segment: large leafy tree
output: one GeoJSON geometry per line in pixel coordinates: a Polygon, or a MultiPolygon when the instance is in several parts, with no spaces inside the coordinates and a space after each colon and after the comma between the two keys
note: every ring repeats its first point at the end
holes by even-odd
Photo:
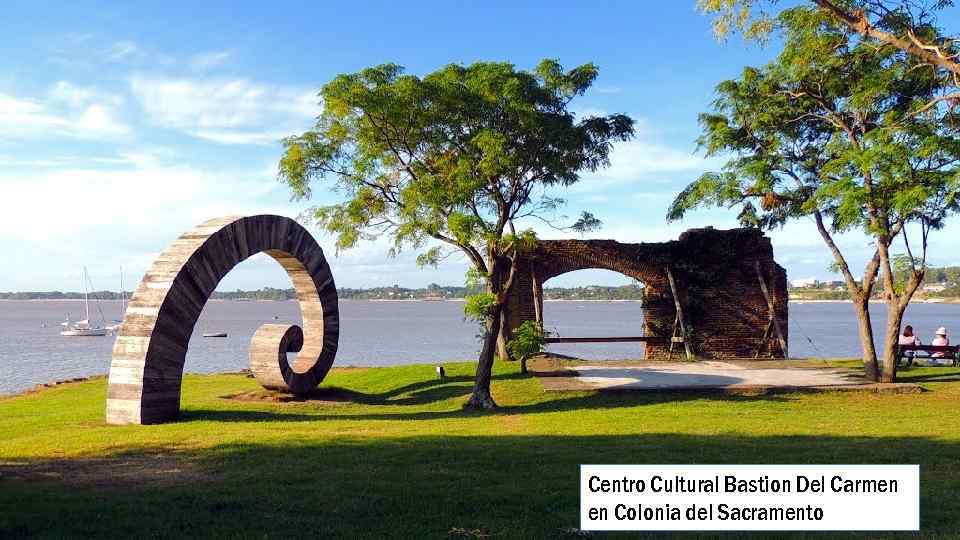
{"type": "Polygon", "coordinates": [[[947,216],[958,209],[960,143],[954,127],[958,120],[948,108],[927,106],[949,81],[934,70],[918,69],[915,58],[891,45],[864,40],[837,27],[823,10],[802,7],[784,11],[775,21],[784,34],[784,49],[775,61],[761,68],[747,68],[739,79],[720,83],[713,112],[701,115],[703,134],[699,142],[708,154],[731,156],[722,172],[706,173],[677,196],[668,213],[668,219],[680,219],[688,210],[705,204],[739,208],[744,225],[773,228],[795,219],[810,219],[833,256],[835,267],[842,273],[858,316],[865,368],[869,377],[892,382],[896,375],[894,352],[904,311],[924,276],[929,233],[942,227],[947,216]],[[872,240],[875,251],[858,280],[834,237],[837,233],[860,230],[872,240]],[[868,304],[879,279],[888,305],[888,324],[884,334],[883,373],[879,373],[868,304]],[[891,251],[898,236],[908,254],[908,279],[898,285],[891,251]]]}
{"type": "MultiPolygon", "coordinates": [[[[296,199],[310,198],[315,181],[327,181],[344,197],[340,203],[316,207],[310,213],[320,226],[337,236],[337,249],[351,248],[361,241],[388,236],[395,251],[405,246],[423,250],[418,260],[423,264],[435,264],[454,251],[461,252],[487,287],[486,297],[469,305],[483,309],[484,333],[473,392],[466,406],[481,408],[496,407],[490,392],[491,369],[505,314],[506,296],[513,280],[518,253],[531,238],[531,232],[518,230],[518,222],[534,217],[552,221],[562,200],[549,194],[578,181],[581,173],[608,165],[612,142],[633,136],[633,120],[622,114],[577,118],[568,105],[592,85],[599,71],[590,63],[566,71],[556,61],[544,60],[530,73],[507,63],[476,63],[468,66],[449,65],[423,77],[405,74],[400,66],[388,64],[337,77],[322,87],[323,110],[312,130],[284,141],[286,151],[279,165],[279,178],[290,186],[296,199]]],[[[593,216],[586,212],[571,226],[582,230],[599,224],[593,216]]]]}

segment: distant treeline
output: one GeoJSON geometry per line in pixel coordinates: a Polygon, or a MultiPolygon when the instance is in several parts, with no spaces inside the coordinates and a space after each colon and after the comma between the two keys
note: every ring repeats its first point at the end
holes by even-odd
{"type": "MultiPolygon", "coordinates": [[[[481,291],[461,286],[442,286],[435,283],[423,288],[405,288],[398,285],[365,289],[347,288],[338,289],[338,298],[353,300],[445,299],[458,299],[481,291]]],[[[544,289],[544,298],[548,300],[641,300],[643,288],[635,284],[621,286],[592,286],[567,288],[559,287],[544,289]]],[[[221,300],[287,300],[297,297],[293,288],[283,289],[264,287],[263,289],[251,291],[238,290],[214,292],[211,298],[221,300]]],[[[0,292],[0,300],[63,300],[84,298],[83,292],[53,292],[0,292]]],[[[90,297],[105,300],[121,300],[121,293],[110,291],[97,291],[90,293],[90,297]]],[[[127,291],[126,298],[130,297],[131,293],[127,291]]]]}
{"type": "MultiPolygon", "coordinates": [[[[84,293],[79,292],[46,291],[48,292],[0,292],[0,300],[59,300],[80,299],[84,299],[84,293]]],[[[97,291],[89,293],[91,299],[97,298],[105,300],[117,300],[121,299],[121,293],[109,291],[97,291]]],[[[128,299],[131,293],[127,292],[128,299]]]]}
{"type": "MultiPolygon", "coordinates": [[[[950,266],[946,267],[929,267],[924,275],[923,285],[917,292],[917,299],[930,298],[960,298],[960,266],[950,266]]],[[[845,300],[850,298],[849,294],[844,283],[840,281],[820,283],[815,287],[790,288],[790,294],[803,299],[832,300],[845,300]]],[[[907,280],[906,271],[898,271],[896,275],[897,282],[901,283],[907,280]]],[[[874,287],[873,298],[881,298],[883,294],[882,287],[874,287]]]]}

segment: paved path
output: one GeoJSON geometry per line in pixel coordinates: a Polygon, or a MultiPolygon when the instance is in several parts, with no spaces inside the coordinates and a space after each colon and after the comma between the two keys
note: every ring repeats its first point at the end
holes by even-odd
{"type": "Polygon", "coordinates": [[[823,368],[750,368],[731,363],[715,361],[706,361],[694,363],[661,363],[645,366],[625,366],[579,365],[575,367],[578,381],[595,389],[654,389],[677,388],[725,388],[748,387],[814,387],[847,385],[861,383],[862,379],[851,376],[848,370],[823,368]]]}
{"type": "Polygon", "coordinates": [[[921,391],[920,386],[912,383],[872,383],[867,381],[854,370],[826,366],[820,362],[803,361],[715,361],[681,362],[631,361],[619,363],[606,363],[560,364],[548,357],[529,362],[531,372],[540,377],[545,391],[615,390],[656,391],[713,390],[728,393],[764,393],[803,390],[821,391],[846,390],[892,393],[909,393],[921,391]]]}

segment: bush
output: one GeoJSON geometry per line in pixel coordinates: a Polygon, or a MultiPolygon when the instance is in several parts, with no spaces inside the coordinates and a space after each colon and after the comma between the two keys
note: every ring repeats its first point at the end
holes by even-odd
{"type": "Polygon", "coordinates": [[[542,352],[545,347],[547,334],[537,322],[528,320],[523,323],[513,332],[513,336],[507,345],[508,351],[512,357],[521,361],[522,372],[526,373],[526,359],[535,354],[542,352]]]}

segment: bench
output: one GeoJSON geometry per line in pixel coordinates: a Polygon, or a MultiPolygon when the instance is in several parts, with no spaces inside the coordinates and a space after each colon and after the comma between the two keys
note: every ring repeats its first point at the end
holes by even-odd
{"type": "MultiPolygon", "coordinates": [[[[666,342],[665,338],[654,336],[608,336],[586,337],[572,337],[548,336],[543,339],[544,343],[550,344],[577,343],[608,343],[631,342],[637,342],[657,344],[661,344],[666,342]]],[[[521,359],[521,373],[527,373],[527,356],[521,359]]]]}
{"type": "Polygon", "coordinates": [[[958,359],[960,359],[960,346],[946,345],[898,345],[896,356],[898,364],[904,358],[908,359],[907,366],[912,365],[914,358],[905,354],[911,351],[918,352],[926,352],[928,356],[920,358],[932,358],[932,353],[943,353],[943,357],[937,357],[937,359],[946,359],[951,360],[954,367],[958,367],[958,359]]]}
{"type": "Polygon", "coordinates": [[[620,336],[618,337],[548,337],[544,338],[544,343],[603,343],[626,342],[634,342],[661,343],[665,341],[663,337],[649,336],[620,336]]]}

